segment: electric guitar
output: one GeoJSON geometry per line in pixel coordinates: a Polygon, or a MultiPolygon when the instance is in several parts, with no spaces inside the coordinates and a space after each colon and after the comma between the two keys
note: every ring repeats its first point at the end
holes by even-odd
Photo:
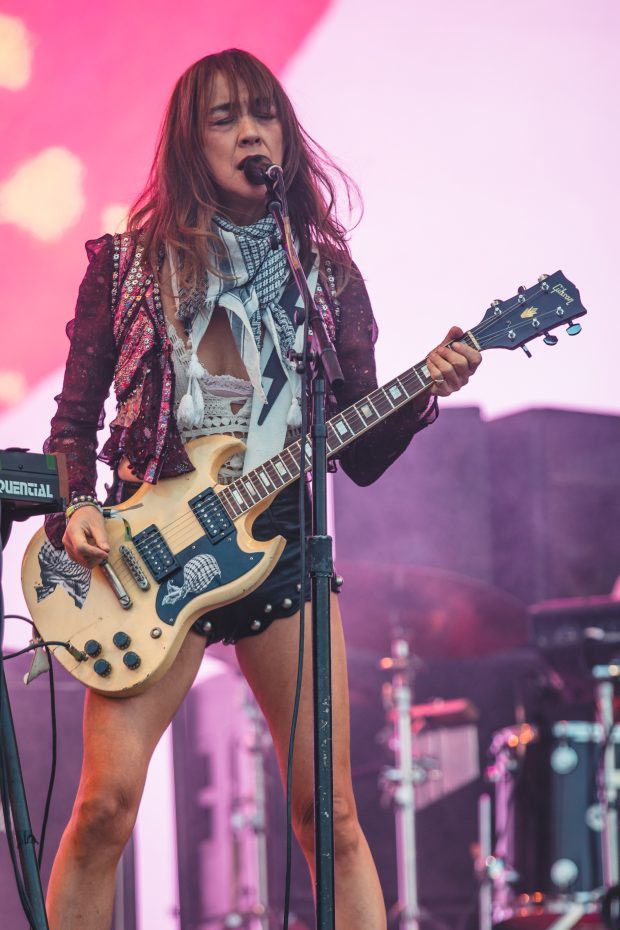
{"type": "MultiPolygon", "coordinates": [[[[195,471],[142,486],[130,499],[111,510],[107,523],[110,553],[106,563],[91,570],[74,563],[63,550],[54,550],[41,529],[34,537],[25,552],[22,574],[24,594],[36,628],[43,639],[67,642],[52,648],[57,659],[77,680],[101,693],[120,697],[136,694],[157,681],[171,665],[191,625],[204,613],[242,598],[263,583],[276,564],[286,542],[281,536],[262,543],[252,538],[252,523],[280,491],[299,477],[302,467],[301,439],[255,469],[224,486],[216,483],[221,464],[245,448],[240,440],[227,436],[211,436],[191,441],[186,448],[195,471]]],[[[563,323],[571,336],[582,329],[575,319],[585,314],[577,289],[559,271],[504,301],[494,301],[479,324],[460,339],[479,350],[522,347],[540,335],[549,346],[559,341],[551,331],[563,323]]],[[[327,442],[330,457],[433,384],[424,360],[328,420],[327,442]]],[[[304,470],[311,468],[311,444],[306,436],[303,453],[304,470]]]]}

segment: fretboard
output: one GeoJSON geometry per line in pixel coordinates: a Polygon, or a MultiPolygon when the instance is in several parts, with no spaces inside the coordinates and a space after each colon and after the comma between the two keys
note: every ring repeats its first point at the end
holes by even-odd
{"type": "MultiPolygon", "coordinates": [[[[327,424],[327,450],[330,458],[431,386],[433,382],[424,360],[364,397],[330,419],[327,424]]],[[[218,495],[228,514],[234,520],[248,512],[254,505],[278,492],[296,480],[300,476],[301,456],[301,439],[289,445],[279,454],[227,485],[218,495]]],[[[305,445],[305,473],[312,467],[310,438],[307,434],[305,445]]],[[[475,344],[468,333],[459,341],[475,344]]]]}

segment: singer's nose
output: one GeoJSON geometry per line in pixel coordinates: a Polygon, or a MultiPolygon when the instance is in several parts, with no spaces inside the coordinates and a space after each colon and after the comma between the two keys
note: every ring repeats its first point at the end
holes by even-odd
{"type": "Polygon", "coordinates": [[[240,133],[240,143],[245,146],[257,144],[262,140],[254,117],[250,114],[246,114],[241,118],[240,133]]]}

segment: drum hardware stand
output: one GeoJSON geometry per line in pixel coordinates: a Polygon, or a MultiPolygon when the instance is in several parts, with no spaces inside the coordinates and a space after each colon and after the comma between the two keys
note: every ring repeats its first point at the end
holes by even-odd
{"type": "Polygon", "coordinates": [[[478,900],[479,904],[479,930],[492,930],[492,884],[496,877],[495,872],[497,861],[493,855],[492,846],[491,799],[489,794],[483,793],[478,800],[478,854],[475,861],[475,871],[479,884],[478,900]]]}
{"type": "Polygon", "coordinates": [[[616,765],[616,747],[613,736],[614,726],[614,684],[620,676],[620,666],[613,663],[608,665],[597,665],[593,667],[592,674],[595,681],[595,698],[597,717],[602,727],[603,753],[601,778],[599,784],[599,801],[601,806],[603,827],[601,831],[603,875],[604,887],[608,891],[620,882],[618,839],[618,814],[617,805],[620,782],[620,772],[616,765]]]}
{"type": "Polygon", "coordinates": [[[439,771],[437,763],[433,759],[413,760],[412,715],[413,690],[410,683],[411,671],[415,658],[411,656],[407,640],[398,635],[391,643],[391,658],[382,660],[380,667],[393,670],[392,682],[383,686],[383,700],[388,719],[393,722],[393,747],[395,754],[395,766],[386,768],[381,775],[381,786],[394,801],[395,811],[397,855],[397,878],[400,930],[419,930],[421,914],[418,897],[415,816],[415,788],[439,771]]]}
{"type": "Polygon", "coordinates": [[[228,929],[259,927],[263,930],[268,930],[270,910],[268,896],[268,876],[266,835],[267,813],[265,758],[266,751],[272,744],[262,715],[251,694],[247,690],[242,707],[252,728],[244,748],[250,755],[253,779],[253,793],[250,798],[237,797],[234,809],[231,816],[231,825],[234,837],[242,837],[244,832],[249,829],[255,836],[256,846],[257,902],[248,908],[241,898],[241,890],[236,883],[236,907],[226,915],[214,919],[222,922],[222,927],[228,929]]]}

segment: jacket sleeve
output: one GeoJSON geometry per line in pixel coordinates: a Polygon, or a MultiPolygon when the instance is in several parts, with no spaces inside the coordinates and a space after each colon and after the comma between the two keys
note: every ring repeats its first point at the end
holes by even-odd
{"type": "MultiPolygon", "coordinates": [[[[44,451],[65,453],[70,497],[76,494],[94,494],[96,485],[97,431],[103,427],[104,407],[113,378],[116,356],[111,308],[111,295],[113,268],[113,240],[111,236],[105,236],[100,239],[87,242],[86,247],[89,262],[85,276],[80,286],[74,319],[67,326],[66,330],[70,345],[61,393],[55,398],[57,409],[51,423],[51,432],[44,444],[44,451]]],[[[60,548],[64,527],[64,514],[55,514],[47,517],[45,527],[50,541],[60,548]]]]}
{"type": "MultiPolygon", "coordinates": [[[[343,387],[336,395],[337,409],[341,411],[377,388],[377,382],[374,347],[378,333],[367,290],[358,268],[353,264],[350,279],[340,295],[341,312],[336,347],[345,381],[343,387]]],[[[342,451],[340,458],[342,469],[357,485],[366,486],[378,479],[385,471],[406,449],[414,435],[435,420],[438,414],[436,398],[432,398],[426,393],[406,404],[367,432],[342,451]]]]}

